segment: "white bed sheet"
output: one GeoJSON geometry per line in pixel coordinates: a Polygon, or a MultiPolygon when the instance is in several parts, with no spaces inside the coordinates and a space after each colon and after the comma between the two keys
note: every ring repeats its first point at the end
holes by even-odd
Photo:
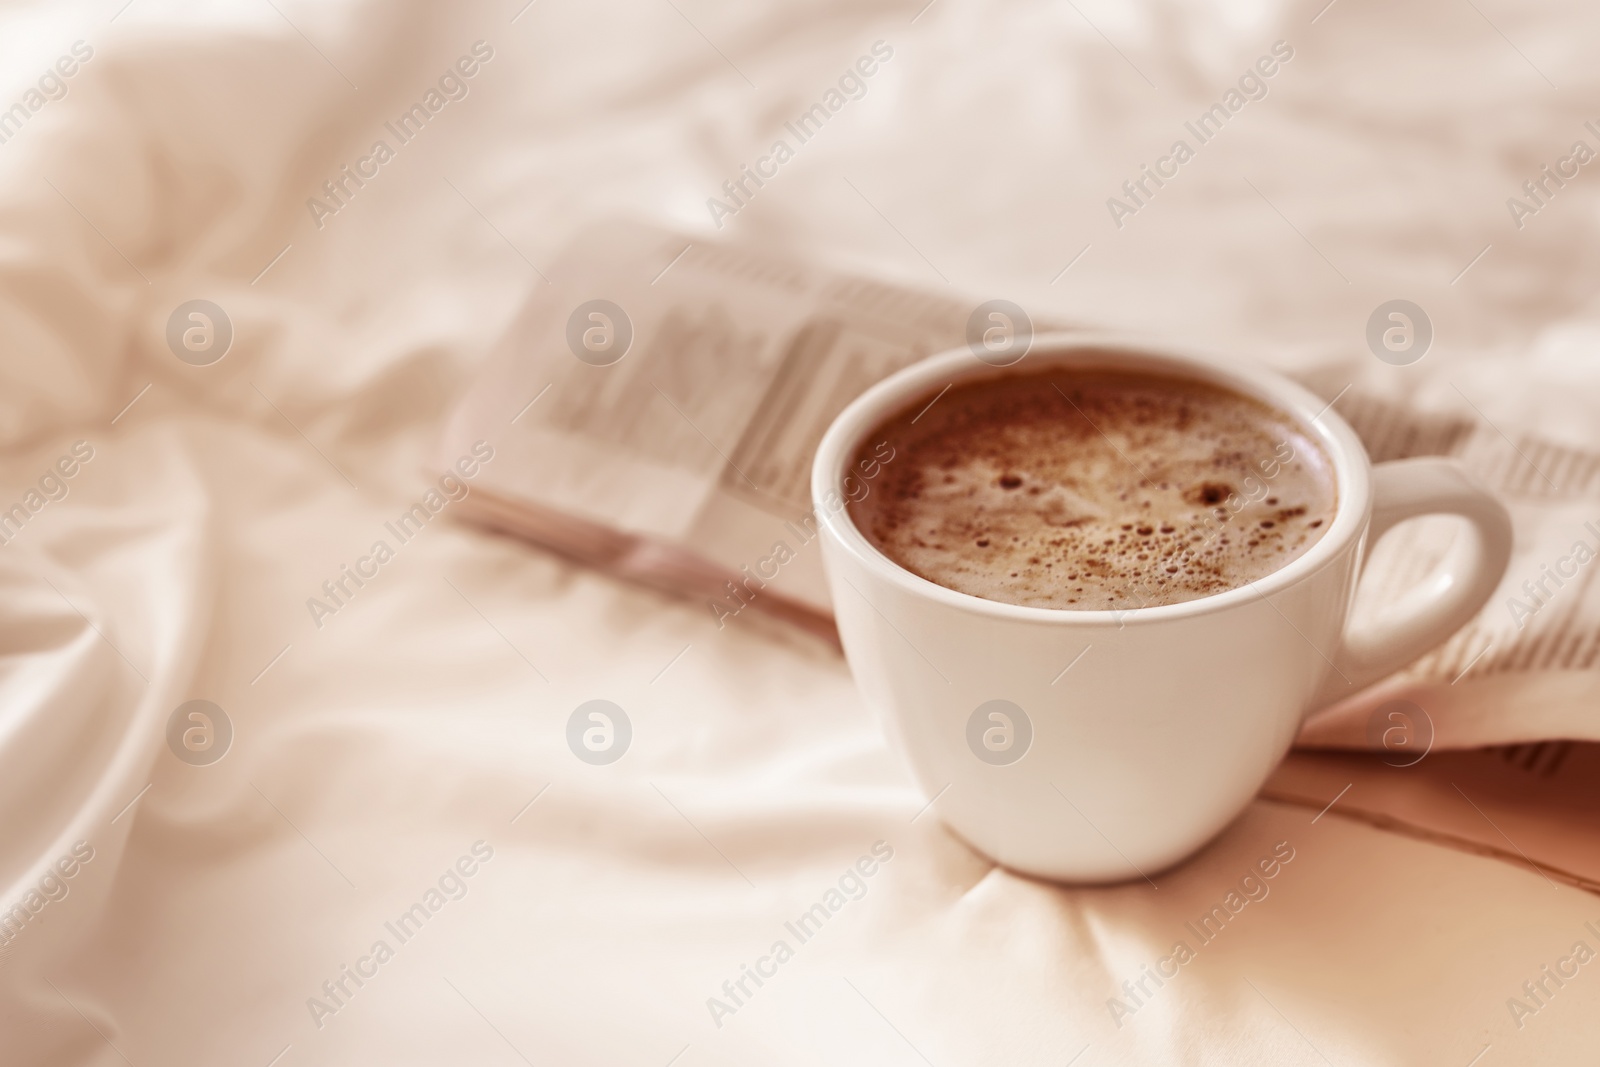
{"type": "Polygon", "coordinates": [[[828,648],[757,620],[719,631],[705,609],[621,586],[504,539],[436,520],[320,628],[304,604],[427,488],[423,466],[446,410],[555,249],[585,220],[621,211],[712,234],[705,201],[879,39],[895,51],[869,85],[722,233],[1087,321],[1201,339],[1286,363],[1358,352],[1367,312],[1396,295],[1429,307],[1446,358],[1492,418],[1537,418],[1548,433],[1593,422],[1596,394],[1548,384],[1589,364],[1596,198],[1583,175],[1519,232],[1503,200],[1580,135],[1593,74],[1581,47],[1600,16],[1574,6],[1189,4],[844,4],[612,3],[180,5],[16,7],[0,17],[9,101],[79,38],[95,55],[0,148],[0,471],[8,505],[80,439],[95,455],[0,553],[2,904],[23,897],[80,840],[94,851],[0,958],[0,1057],[6,1064],[815,1063],[1370,1063],[1565,1063],[1600,1040],[1600,980],[1583,969],[1531,1016],[1506,1005],[1600,924],[1595,898],[1520,870],[1297,808],[1260,803],[1196,860],[1153,881],[1090,889],[1054,887],[999,872],[937,826],[828,648]],[[1258,100],[1119,231],[1103,202],[1280,37],[1296,52],[1258,100]],[[456,100],[319,229],[304,202],[479,39],[495,52],[456,100]],[[1295,857],[1176,977],[1140,996],[1121,992],[1282,841],[1295,857]],[[163,340],[171,309],[199,296],[225,307],[237,334],[227,358],[205,369],[179,363],[163,340]],[[581,764],[564,745],[567,715],[593,697],[617,701],[635,724],[632,750],[607,768],[581,764]],[[216,701],[237,731],[226,758],[205,768],[179,762],[163,739],[171,709],[192,697],[216,701]],[[894,857],[805,945],[786,928],[880,840],[894,857]],[[387,928],[479,841],[494,854],[404,945],[387,928]],[[727,1016],[707,1006],[783,938],[796,952],[727,1016]],[[326,1014],[307,1005],[383,939],[395,954],[326,1014]]]}

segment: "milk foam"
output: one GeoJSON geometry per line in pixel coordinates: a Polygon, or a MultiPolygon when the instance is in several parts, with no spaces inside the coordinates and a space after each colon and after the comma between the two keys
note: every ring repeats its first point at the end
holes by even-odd
{"type": "Polygon", "coordinates": [[[896,451],[869,494],[849,507],[854,524],[887,556],[914,573],[949,588],[1005,603],[1078,610],[1135,608],[1188,601],[1244,585],[1271,573],[1301,555],[1325,533],[1337,507],[1332,467],[1322,450],[1291,417],[1243,395],[1199,382],[1123,372],[1064,368],[1021,373],[955,386],[923,412],[932,396],[921,398],[866,438],[874,444],[887,439],[896,451]]]}

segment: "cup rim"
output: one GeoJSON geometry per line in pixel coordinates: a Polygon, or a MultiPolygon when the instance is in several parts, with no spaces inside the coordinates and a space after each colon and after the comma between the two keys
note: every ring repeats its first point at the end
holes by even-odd
{"type": "Polygon", "coordinates": [[[938,353],[892,374],[866,390],[834,418],[818,447],[811,471],[812,506],[820,526],[873,575],[905,592],[978,615],[1062,626],[1152,623],[1205,615],[1274,595],[1334,563],[1366,530],[1371,508],[1370,460],[1357,435],[1328,402],[1256,360],[1123,333],[1057,332],[1034,335],[1023,357],[1004,365],[986,362],[967,344],[938,353]],[[1174,604],[1120,609],[1084,609],[1015,605],[954,590],[913,573],[886,556],[857,529],[846,506],[826,506],[828,493],[844,501],[843,478],[865,435],[917,399],[946,384],[1039,368],[1046,361],[1159,373],[1219,385],[1272,406],[1291,416],[1326,452],[1335,473],[1337,507],[1328,531],[1302,555],[1259,579],[1231,589],[1174,604]]]}

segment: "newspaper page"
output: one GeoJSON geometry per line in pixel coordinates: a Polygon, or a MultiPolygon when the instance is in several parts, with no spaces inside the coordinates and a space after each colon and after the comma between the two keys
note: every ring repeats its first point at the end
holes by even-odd
{"type": "MultiPolygon", "coordinates": [[[[1354,388],[1338,399],[1335,407],[1357,431],[1375,462],[1425,455],[1451,456],[1507,505],[1513,516],[1514,548],[1505,577],[1478,615],[1444,643],[1389,679],[1313,717],[1300,739],[1302,745],[1354,748],[1380,747],[1383,721],[1373,714],[1385,705],[1408,701],[1434,747],[1459,748],[1544,739],[1600,740],[1600,591],[1594,563],[1600,556],[1600,445],[1560,442],[1488,420],[1462,396],[1462,411],[1429,411],[1354,388]]],[[[1383,609],[1429,575],[1462,530],[1455,519],[1432,517],[1403,524],[1370,549],[1354,611],[1355,621],[1383,609]]]]}
{"type": "MultiPolygon", "coordinates": [[[[1600,557],[1600,451],[1542,440],[1531,434],[1506,434],[1475,413],[1421,415],[1370,395],[1354,392],[1335,406],[1362,438],[1374,462],[1425,455],[1452,456],[1513,510],[1517,547],[1505,580],[1480,616],[1406,671],[1404,678],[1450,683],[1466,677],[1480,679],[1517,672],[1591,669],[1600,657],[1600,589],[1591,562],[1600,557]]],[[[1363,578],[1378,599],[1394,598],[1424,578],[1450,545],[1437,526],[1419,522],[1400,526],[1372,557],[1363,578]]]]}
{"type": "Polygon", "coordinates": [[[496,450],[462,505],[465,514],[621,576],[697,598],[722,626],[748,609],[773,614],[835,641],[809,497],[810,458],[835,415],[867,386],[926,356],[963,342],[972,305],[627,223],[608,223],[584,233],[552,269],[512,327],[487,372],[453,417],[439,459],[445,467],[481,438],[496,450]]]}
{"type": "MultiPolygon", "coordinates": [[[[1512,510],[1516,544],[1505,578],[1478,616],[1440,646],[1388,680],[1312,718],[1291,753],[1262,790],[1265,798],[1306,807],[1314,818],[1328,813],[1505,861],[1551,879],[1600,893],[1600,640],[1600,592],[1594,563],[1600,556],[1600,448],[1546,439],[1535,433],[1490,421],[1463,396],[1460,410],[1420,412],[1412,405],[1355,388],[1339,399],[1335,407],[1357,431],[1375,462],[1421,455],[1451,455],[1512,510]]],[[[1371,550],[1357,607],[1357,614],[1379,611],[1428,574],[1457,532],[1447,520],[1428,519],[1402,525],[1371,550]]],[[[1337,374],[1323,378],[1324,390],[1336,388],[1337,374]]]]}

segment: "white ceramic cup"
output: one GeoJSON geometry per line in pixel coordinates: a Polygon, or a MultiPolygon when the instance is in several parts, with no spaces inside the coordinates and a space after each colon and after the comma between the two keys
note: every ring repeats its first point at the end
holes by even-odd
{"type": "Polygon", "coordinates": [[[997,370],[965,347],[931,357],[876,384],[837,416],[815,455],[811,484],[838,629],[855,680],[900,746],[942,820],[970,844],[1011,869],[1051,879],[1095,882],[1145,877],[1197,851],[1247,805],[1290,745],[1307,713],[1390,674],[1451,635],[1483,606],[1506,569],[1513,537],[1508,511],[1450,460],[1427,458],[1372,465],[1355,433],[1323,400],[1273,372],[1207,354],[1150,349],[1112,338],[1041,334],[1017,367],[997,370]],[[862,535],[839,502],[867,484],[853,468],[860,445],[890,418],[954,383],[1059,364],[1152,372],[1221,385],[1290,414],[1333,461],[1338,507],[1326,533],[1298,559],[1250,584],[1188,602],[1118,611],[1051,609],[996,602],[942,587],[893,563],[862,535]],[[1437,512],[1462,516],[1469,529],[1432,574],[1371,626],[1346,626],[1367,544],[1406,519],[1437,512]]]}

